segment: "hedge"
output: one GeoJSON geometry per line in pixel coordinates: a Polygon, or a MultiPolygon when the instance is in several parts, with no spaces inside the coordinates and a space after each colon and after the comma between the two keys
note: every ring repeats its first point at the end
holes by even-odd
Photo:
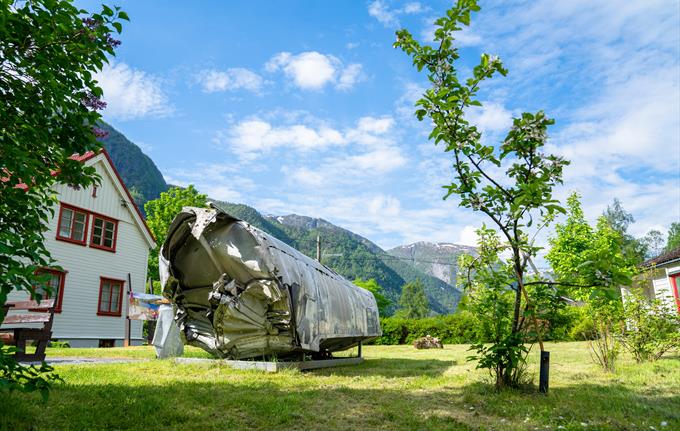
{"type": "MultiPolygon", "coordinates": [[[[438,338],[445,344],[466,344],[480,341],[489,342],[491,334],[486,334],[477,317],[468,311],[460,311],[454,314],[437,316],[420,319],[409,319],[397,317],[391,317],[381,318],[382,336],[374,341],[374,343],[384,345],[411,344],[414,340],[428,335],[438,338]]],[[[544,336],[544,340],[561,341],[584,340],[584,329],[592,326],[592,320],[588,317],[586,308],[572,307],[567,307],[558,314],[554,316],[549,325],[550,329],[544,336]]]]}

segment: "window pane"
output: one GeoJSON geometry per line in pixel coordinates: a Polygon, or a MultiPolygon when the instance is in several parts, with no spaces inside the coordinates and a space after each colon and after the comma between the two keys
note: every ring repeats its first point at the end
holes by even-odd
{"type": "Polygon", "coordinates": [[[104,239],[104,246],[109,248],[113,248],[113,246],[112,239],[107,237],[107,238],[104,239]]]}
{"type": "Polygon", "coordinates": [[[98,218],[94,218],[93,237],[93,242],[97,245],[102,245],[103,222],[103,220],[98,218]]]}
{"type": "Polygon", "coordinates": [[[61,219],[59,225],[59,236],[70,238],[70,230],[73,211],[64,207],[62,210],[61,219]]]}
{"type": "Polygon", "coordinates": [[[98,244],[96,245],[101,245],[102,241],[102,228],[95,225],[93,232],[93,243],[98,244]]]}
{"type": "Polygon", "coordinates": [[[110,311],[113,312],[119,312],[118,305],[120,294],[120,285],[116,284],[112,284],[111,287],[111,302],[110,311]]]}
{"type": "Polygon", "coordinates": [[[51,289],[51,293],[50,297],[52,297],[56,299],[58,299],[59,295],[59,289],[61,284],[61,280],[62,274],[56,273],[51,273],[49,284],[51,289]]]}
{"type": "Polygon", "coordinates": [[[74,231],[72,239],[80,241],[84,240],[84,235],[86,215],[83,213],[75,213],[74,227],[74,231]]]}
{"type": "Polygon", "coordinates": [[[102,285],[100,311],[108,312],[109,310],[110,296],[110,286],[108,282],[104,281],[102,285]]]}
{"type": "Polygon", "coordinates": [[[116,225],[112,222],[106,222],[106,237],[113,238],[115,226],[116,225]]]}

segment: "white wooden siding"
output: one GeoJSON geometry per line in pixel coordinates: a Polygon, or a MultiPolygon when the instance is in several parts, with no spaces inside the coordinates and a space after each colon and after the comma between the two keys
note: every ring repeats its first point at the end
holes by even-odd
{"type": "Polygon", "coordinates": [[[664,277],[657,278],[652,281],[655,297],[670,307],[675,307],[675,301],[670,282],[669,278],[664,274],[664,277]]]}
{"type": "MultiPolygon", "coordinates": [[[[49,224],[49,231],[45,233],[46,245],[52,256],[66,272],[61,313],[55,313],[53,328],[53,339],[124,339],[125,326],[124,312],[118,317],[97,315],[100,283],[100,277],[125,280],[124,293],[128,290],[127,281],[130,272],[133,291],[144,292],[149,248],[148,235],[135,219],[134,210],[127,195],[120,193],[105,156],[101,154],[86,163],[95,167],[102,180],[97,189],[97,198],[92,198],[92,188],[77,190],[62,184],[54,188],[61,202],[116,219],[118,224],[115,253],[89,247],[93,219],[89,216],[86,246],[56,240],[59,208],[55,208],[55,213],[49,224]]],[[[131,321],[131,339],[142,340],[142,321],[131,321]]],[[[26,298],[26,292],[13,292],[9,298],[13,300],[26,298]]],[[[123,312],[127,305],[123,297],[123,312]]]]}

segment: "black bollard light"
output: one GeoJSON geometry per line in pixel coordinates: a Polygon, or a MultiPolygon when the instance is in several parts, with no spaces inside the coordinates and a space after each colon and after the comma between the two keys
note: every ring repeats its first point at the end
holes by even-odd
{"type": "Polygon", "coordinates": [[[539,393],[547,394],[549,389],[549,372],[550,356],[550,352],[546,351],[541,351],[540,360],[540,366],[539,389],[539,393]]]}

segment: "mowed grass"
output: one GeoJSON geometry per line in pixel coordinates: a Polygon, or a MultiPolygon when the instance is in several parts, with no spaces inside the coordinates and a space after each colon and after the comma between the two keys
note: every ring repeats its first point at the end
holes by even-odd
{"type": "MultiPolygon", "coordinates": [[[[365,364],[305,372],[289,371],[273,374],[255,371],[238,371],[222,365],[179,365],[170,360],[156,360],[150,347],[102,349],[51,349],[47,355],[148,359],[142,362],[110,364],[61,365],[56,368],[66,382],[55,385],[48,402],[43,404],[38,394],[3,393],[0,405],[0,428],[11,430],[34,429],[165,429],[174,430],[271,429],[320,430],[350,429],[419,430],[427,429],[568,430],[604,429],[627,430],[680,430],[680,357],[672,353],[658,362],[639,365],[624,355],[616,374],[604,373],[592,363],[585,343],[548,344],[551,355],[551,387],[549,396],[539,395],[535,390],[496,392],[487,373],[465,359],[469,353],[466,345],[451,345],[442,350],[417,350],[410,346],[364,346],[365,364]]],[[[532,351],[532,370],[537,375],[537,351],[532,351]]],[[[201,350],[189,348],[187,356],[206,356],[201,350]]]]}

